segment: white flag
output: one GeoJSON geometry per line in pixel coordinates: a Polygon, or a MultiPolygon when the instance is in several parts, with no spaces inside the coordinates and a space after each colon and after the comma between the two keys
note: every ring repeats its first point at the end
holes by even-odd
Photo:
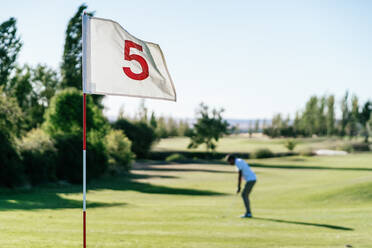
{"type": "Polygon", "coordinates": [[[143,41],[130,34],[117,23],[111,20],[92,17],[83,14],[83,92],[90,94],[117,95],[162,99],[176,101],[176,94],[174,86],[166,65],[162,51],[158,45],[150,42],[143,41]]]}

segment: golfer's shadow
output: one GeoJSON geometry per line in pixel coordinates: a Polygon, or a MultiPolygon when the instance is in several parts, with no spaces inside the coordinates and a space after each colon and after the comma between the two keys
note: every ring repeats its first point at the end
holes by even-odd
{"type": "Polygon", "coordinates": [[[267,221],[282,223],[292,224],[301,225],[311,226],[327,228],[332,229],[342,230],[347,231],[353,231],[354,229],[352,228],[340,226],[334,225],[322,224],[305,222],[291,221],[277,219],[267,218],[255,217],[252,219],[267,221]]]}

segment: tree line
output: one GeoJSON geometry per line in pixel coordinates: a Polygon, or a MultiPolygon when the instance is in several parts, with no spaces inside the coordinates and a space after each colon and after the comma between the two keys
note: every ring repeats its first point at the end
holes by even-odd
{"type": "Polygon", "coordinates": [[[125,118],[132,121],[140,121],[148,123],[155,131],[156,135],[159,139],[165,138],[176,137],[188,136],[190,134],[192,125],[189,120],[185,119],[177,119],[170,116],[167,117],[163,116],[157,116],[154,111],[150,113],[143,98],[140,103],[137,111],[134,116],[125,115],[123,107],[119,111],[118,119],[125,118]]]}
{"type": "Polygon", "coordinates": [[[339,103],[339,109],[341,114],[339,118],[336,117],[336,111],[337,103],[334,95],[322,96],[311,96],[305,105],[305,108],[296,112],[294,120],[289,117],[290,116],[285,117],[281,114],[277,114],[273,116],[271,124],[267,127],[263,129],[263,132],[270,137],[300,137],[325,136],[356,137],[360,135],[364,137],[364,141],[368,142],[370,136],[372,131],[372,102],[369,100],[363,103],[360,102],[359,98],[355,95],[350,96],[349,92],[346,92],[339,103]]]}

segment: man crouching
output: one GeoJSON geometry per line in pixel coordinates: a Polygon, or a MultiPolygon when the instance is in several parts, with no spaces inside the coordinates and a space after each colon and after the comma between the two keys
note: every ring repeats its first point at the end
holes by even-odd
{"type": "Polygon", "coordinates": [[[250,167],[243,159],[237,158],[233,155],[228,155],[227,157],[227,161],[230,165],[234,165],[236,166],[239,173],[238,178],[238,183],[237,192],[238,194],[241,190],[241,186],[242,176],[243,176],[245,181],[246,181],[244,188],[241,194],[241,195],[243,199],[246,210],[245,214],[240,217],[243,218],[252,218],[252,214],[250,206],[249,195],[251,193],[252,189],[256,182],[257,178],[255,174],[251,169],[250,167]]]}

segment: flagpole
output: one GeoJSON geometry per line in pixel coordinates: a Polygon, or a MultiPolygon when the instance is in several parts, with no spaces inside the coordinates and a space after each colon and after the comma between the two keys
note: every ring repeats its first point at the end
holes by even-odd
{"type": "Polygon", "coordinates": [[[82,18],[82,66],[83,92],[83,248],[86,248],[86,98],[85,87],[87,83],[87,75],[86,77],[87,69],[86,59],[87,53],[87,34],[86,36],[87,29],[86,24],[87,20],[87,16],[85,11],[82,18]]]}
{"type": "Polygon", "coordinates": [[[86,248],[86,95],[87,94],[83,93],[83,247],[86,248]]]}

